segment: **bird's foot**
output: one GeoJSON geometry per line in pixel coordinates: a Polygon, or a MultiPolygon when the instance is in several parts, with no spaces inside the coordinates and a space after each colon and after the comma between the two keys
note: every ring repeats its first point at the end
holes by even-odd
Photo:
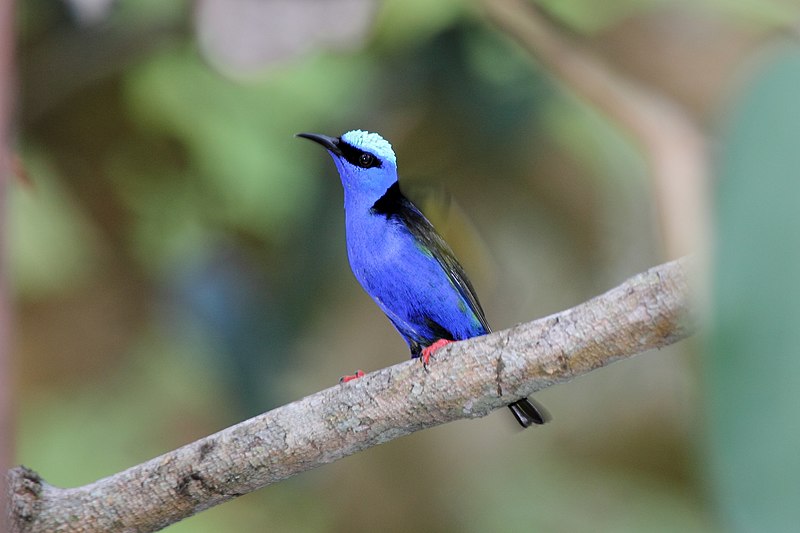
{"type": "Polygon", "coordinates": [[[446,345],[456,341],[445,339],[440,339],[435,342],[429,346],[423,349],[420,355],[423,364],[423,368],[427,371],[431,356],[437,351],[446,345]]]}
{"type": "Polygon", "coordinates": [[[353,380],[363,377],[365,374],[362,370],[358,370],[354,373],[355,374],[342,376],[339,381],[341,383],[346,383],[353,380]]]}

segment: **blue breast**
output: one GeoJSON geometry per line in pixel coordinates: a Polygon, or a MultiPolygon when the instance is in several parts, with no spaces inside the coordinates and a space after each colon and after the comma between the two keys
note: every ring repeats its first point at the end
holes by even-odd
{"type": "Polygon", "coordinates": [[[408,343],[414,356],[419,355],[419,350],[440,339],[461,340],[487,333],[489,329],[473,291],[452,253],[427,220],[408,200],[400,196],[392,207],[376,203],[368,209],[348,208],[346,225],[348,254],[352,270],[364,289],[377,303],[408,343]]]}

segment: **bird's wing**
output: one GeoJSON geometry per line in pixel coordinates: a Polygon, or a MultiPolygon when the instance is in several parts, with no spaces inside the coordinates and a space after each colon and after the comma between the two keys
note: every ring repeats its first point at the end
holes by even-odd
{"type": "Polygon", "coordinates": [[[395,182],[377,202],[372,207],[373,213],[383,215],[389,218],[393,218],[404,225],[418,244],[422,252],[429,254],[439,263],[450,281],[468,305],[486,331],[491,331],[474,289],[465,272],[449,246],[417,207],[400,192],[399,183],[395,182]]]}

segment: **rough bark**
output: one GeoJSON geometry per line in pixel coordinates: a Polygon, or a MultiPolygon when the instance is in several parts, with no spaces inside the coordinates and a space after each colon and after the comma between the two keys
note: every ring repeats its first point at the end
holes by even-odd
{"type": "Polygon", "coordinates": [[[696,320],[691,316],[687,259],[681,259],[652,268],[604,294],[571,309],[483,337],[449,345],[438,352],[427,374],[417,360],[391,366],[349,383],[329,388],[221,431],[122,472],[82,487],[63,489],[48,485],[36,472],[21,466],[8,471],[11,503],[9,510],[13,532],[143,532],[156,530],[222,502],[392,439],[454,420],[481,417],[502,406],[550,386],[568,381],[614,361],[677,342],[693,332],[696,320]]]}

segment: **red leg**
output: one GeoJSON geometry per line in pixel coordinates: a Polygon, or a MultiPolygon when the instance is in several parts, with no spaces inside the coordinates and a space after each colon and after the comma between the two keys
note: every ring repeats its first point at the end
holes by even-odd
{"type": "Polygon", "coordinates": [[[424,368],[427,369],[431,356],[437,351],[446,345],[456,341],[445,339],[440,339],[435,342],[422,350],[420,357],[422,360],[424,368]]]}
{"type": "Polygon", "coordinates": [[[342,383],[346,383],[353,380],[363,377],[365,374],[362,370],[357,370],[354,374],[350,375],[346,375],[340,378],[339,382],[342,383]]]}

